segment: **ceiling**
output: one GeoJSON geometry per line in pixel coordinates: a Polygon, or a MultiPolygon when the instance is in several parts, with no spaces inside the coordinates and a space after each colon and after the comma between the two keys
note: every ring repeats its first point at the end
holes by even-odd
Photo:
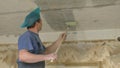
{"type": "MultiPolygon", "coordinates": [[[[18,35],[24,32],[25,30],[26,29],[21,29],[20,26],[24,20],[25,16],[34,9],[38,6],[41,8],[41,17],[43,21],[43,27],[41,32],[54,32],[61,31],[65,30],[67,26],[66,25],[65,23],[68,22],[76,22],[77,24],[76,26],[70,27],[70,30],[75,31],[93,30],[113,29],[120,29],[120,0],[68,0],[70,1],[66,0],[0,0],[0,35],[6,35],[4,34],[13,35],[18,35]]],[[[116,51],[118,53],[119,51],[118,50],[117,48],[116,51]]],[[[113,58],[115,57],[116,59],[116,56],[113,56],[113,58]]]]}
{"type": "Polygon", "coordinates": [[[120,0],[68,0],[70,1],[66,0],[0,0],[0,34],[13,34],[18,35],[24,32],[25,30],[26,29],[21,29],[20,26],[24,20],[24,19],[27,14],[38,6],[41,8],[41,17],[43,21],[43,27],[41,32],[52,32],[61,31],[65,30],[67,26],[66,25],[65,23],[68,22],[76,22],[77,24],[76,26],[70,27],[70,30],[75,31],[75,30],[79,31],[84,30],[94,30],[111,29],[119,29],[120,27],[120,8],[120,0]]]}

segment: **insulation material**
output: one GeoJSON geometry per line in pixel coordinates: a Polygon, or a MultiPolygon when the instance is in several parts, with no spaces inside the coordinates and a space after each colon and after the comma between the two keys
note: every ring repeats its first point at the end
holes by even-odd
{"type": "Polygon", "coordinates": [[[94,62],[98,62],[101,61],[102,63],[102,68],[118,68],[118,64],[117,66],[115,62],[114,64],[114,61],[110,58],[112,54],[118,47],[119,49],[119,43],[115,41],[114,42],[108,41],[104,41],[102,42],[87,42],[81,43],[81,42],[76,44],[74,43],[63,44],[60,49],[58,53],[58,59],[53,63],[60,63],[64,64],[69,63],[67,64],[71,63],[75,63],[88,62],[92,62],[90,63],[94,62]]]}
{"type": "Polygon", "coordinates": [[[92,61],[93,62],[97,61],[101,61],[106,57],[110,55],[107,49],[106,48],[106,47],[98,45],[96,47],[96,45],[92,43],[88,44],[84,43],[86,44],[77,44],[79,45],[71,44],[66,45],[68,44],[66,44],[62,46],[61,47],[61,48],[58,53],[58,61],[56,62],[61,62],[65,63],[69,61],[70,63],[74,63],[75,61],[75,63],[84,62],[92,61]]]}
{"type": "Polygon", "coordinates": [[[57,65],[55,66],[48,66],[45,68],[98,68],[98,66],[65,66],[63,65],[59,66],[61,65],[57,65]]]}
{"type": "Polygon", "coordinates": [[[16,59],[17,59],[17,55],[18,53],[16,48],[15,45],[0,45],[0,55],[1,53],[0,57],[0,61],[5,64],[7,64],[9,68],[14,67],[12,68],[17,68],[16,59]]]}
{"type": "MultiPolygon", "coordinates": [[[[120,42],[114,41],[100,41],[98,42],[83,42],[73,43],[75,42],[71,43],[65,43],[63,44],[58,52],[58,58],[56,61],[55,59],[53,63],[52,63],[48,61],[47,64],[48,65],[53,64],[57,65],[58,64],[64,65],[63,66],[68,63],[68,64],[71,63],[81,63],[88,62],[86,63],[98,62],[100,61],[102,65],[102,68],[119,68],[120,66],[120,57],[119,59],[120,55],[120,42]]],[[[10,44],[3,44],[5,45],[0,45],[0,63],[2,63],[2,65],[8,65],[5,67],[3,66],[3,68],[9,68],[7,67],[12,68],[17,68],[17,66],[16,61],[18,52],[17,51],[17,46],[15,43],[14,45],[10,44]]],[[[90,68],[89,66],[88,68],[90,68]]]]}

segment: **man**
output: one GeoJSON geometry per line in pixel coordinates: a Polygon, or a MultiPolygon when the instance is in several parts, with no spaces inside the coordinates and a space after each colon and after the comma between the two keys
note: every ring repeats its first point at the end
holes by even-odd
{"type": "Polygon", "coordinates": [[[40,17],[40,10],[41,9],[37,8],[34,10],[26,16],[24,23],[20,26],[23,28],[25,28],[26,26],[27,30],[27,31],[20,36],[18,40],[18,48],[19,52],[18,57],[18,68],[45,68],[45,60],[52,60],[56,59],[57,55],[55,54],[54,53],[58,46],[59,47],[60,45],[64,40],[66,36],[66,34],[65,33],[61,34],[59,38],[51,45],[45,48],[45,47],[42,43],[39,37],[38,33],[42,28],[42,21],[40,17]]]}

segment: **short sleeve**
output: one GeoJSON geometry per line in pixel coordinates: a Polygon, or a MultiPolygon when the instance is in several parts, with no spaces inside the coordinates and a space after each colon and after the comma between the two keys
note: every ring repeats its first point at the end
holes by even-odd
{"type": "Polygon", "coordinates": [[[26,49],[27,50],[33,50],[32,39],[31,37],[26,35],[27,36],[21,36],[18,41],[18,50],[26,49]]]}

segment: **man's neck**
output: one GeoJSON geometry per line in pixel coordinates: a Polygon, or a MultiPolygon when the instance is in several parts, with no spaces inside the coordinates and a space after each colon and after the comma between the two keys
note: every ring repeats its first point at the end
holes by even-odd
{"type": "Polygon", "coordinates": [[[38,34],[38,32],[35,28],[32,28],[28,29],[28,30],[38,34]]]}

